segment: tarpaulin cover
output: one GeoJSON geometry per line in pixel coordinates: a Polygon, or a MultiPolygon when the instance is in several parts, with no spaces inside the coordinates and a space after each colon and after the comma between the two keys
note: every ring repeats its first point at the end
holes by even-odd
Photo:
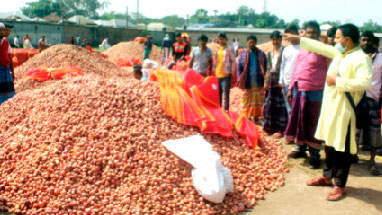
{"type": "Polygon", "coordinates": [[[148,39],[145,37],[136,37],[134,40],[134,42],[137,42],[142,43],[146,41],[148,39]]]}
{"type": "Polygon", "coordinates": [[[54,79],[52,80],[57,80],[78,76],[83,74],[79,68],[75,67],[55,68],[52,68],[40,67],[42,68],[35,69],[31,71],[26,74],[26,78],[29,80],[38,81],[40,82],[49,80],[54,79]]]}
{"type": "Polygon", "coordinates": [[[32,57],[37,54],[39,54],[39,50],[37,49],[12,49],[12,50],[11,54],[13,63],[15,68],[21,65],[32,57]]]}
{"type": "Polygon", "coordinates": [[[100,56],[104,58],[108,58],[109,57],[105,54],[99,52],[92,48],[91,46],[87,45],[86,44],[86,49],[91,52],[100,56]]]}
{"type": "Polygon", "coordinates": [[[137,63],[142,64],[142,61],[139,59],[135,57],[134,57],[130,59],[125,59],[119,58],[114,61],[118,66],[123,67],[130,67],[137,63]]]}
{"type": "Polygon", "coordinates": [[[243,116],[233,112],[226,112],[220,108],[218,92],[218,80],[213,76],[205,78],[198,73],[190,69],[185,72],[181,72],[159,69],[150,76],[150,80],[156,80],[160,83],[161,103],[162,108],[166,113],[180,124],[198,126],[202,133],[217,133],[226,137],[233,137],[232,129],[235,129],[240,136],[246,138],[248,146],[252,148],[257,148],[260,139],[256,125],[243,116]]]}

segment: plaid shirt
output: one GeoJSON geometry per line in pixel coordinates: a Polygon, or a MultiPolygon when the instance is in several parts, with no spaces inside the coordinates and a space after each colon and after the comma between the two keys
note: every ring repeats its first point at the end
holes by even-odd
{"type": "MultiPolygon", "coordinates": [[[[225,50],[223,66],[224,72],[224,74],[231,74],[231,76],[235,74],[237,67],[236,60],[235,56],[234,51],[232,48],[227,46],[225,50]]],[[[215,60],[213,64],[213,70],[216,74],[217,61],[218,57],[218,52],[216,53],[214,53],[215,60]]]]}

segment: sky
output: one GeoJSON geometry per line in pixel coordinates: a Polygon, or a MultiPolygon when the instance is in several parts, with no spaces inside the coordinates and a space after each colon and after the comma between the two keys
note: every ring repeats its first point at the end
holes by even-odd
{"type": "MultiPolygon", "coordinates": [[[[267,10],[272,13],[288,22],[294,19],[300,19],[301,22],[314,19],[320,21],[334,21],[339,20],[343,23],[350,22],[361,25],[371,19],[382,26],[382,0],[267,0],[267,10]]],[[[191,16],[197,9],[202,8],[208,10],[210,15],[214,15],[213,10],[218,10],[218,14],[229,12],[235,12],[240,6],[244,5],[254,9],[258,14],[263,11],[264,0],[234,0],[230,1],[204,0],[188,0],[184,1],[166,0],[139,0],[140,13],[151,18],[158,18],[169,15],[178,15],[186,18],[187,14],[191,16]]],[[[125,12],[128,6],[129,13],[137,11],[137,0],[109,0],[110,4],[106,11],[125,12]]],[[[32,2],[29,0],[12,0],[12,4],[0,7],[0,12],[8,12],[15,11],[24,6],[26,2],[32,2]]]]}

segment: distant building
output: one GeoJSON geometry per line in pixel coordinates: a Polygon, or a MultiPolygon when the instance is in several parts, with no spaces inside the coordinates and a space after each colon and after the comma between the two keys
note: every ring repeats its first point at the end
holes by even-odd
{"type": "Polygon", "coordinates": [[[32,20],[31,18],[24,15],[20,12],[0,12],[0,19],[4,19],[17,20],[32,20]]]}
{"type": "Polygon", "coordinates": [[[47,16],[43,17],[44,20],[54,22],[59,22],[63,20],[63,18],[59,16],[55,13],[53,13],[47,16]]]}
{"type": "Polygon", "coordinates": [[[165,28],[167,28],[167,26],[162,23],[150,23],[149,25],[148,23],[147,29],[149,30],[156,31],[154,30],[161,31],[165,28]]]}
{"type": "Polygon", "coordinates": [[[71,17],[67,20],[69,21],[76,24],[81,25],[97,25],[95,21],[87,18],[83,16],[79,15],[77,15],[72,17],[71,17]]]}
{"type": "Polygon", "coordinates": [[[111,27],[116,28],[128,28],[126,27],[132,28],[136,28],[136,26],[130,23],[127,24],[127,20],[125,19],[113,19],[111,20],[96,20],[95,23],[99,26],[111,27]]]}

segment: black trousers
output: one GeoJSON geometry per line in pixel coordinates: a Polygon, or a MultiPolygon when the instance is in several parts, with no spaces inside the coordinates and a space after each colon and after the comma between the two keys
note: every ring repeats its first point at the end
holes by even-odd
{"type": "Polygon", "coordinates": [[[352,161],[352,157],[350,153],[350,125],[349,125],[345,143],[345,152],[336,151],[334,147],[325,146],[325,151],[326,155],[325,164],[323,172],[323,176],[327,178],[334,178],[335,184],[337,186],[341,187],[345,187],[348,177],[352,161]]]}
{"type": "Polygon", "coordinates": [[[220,107],[222,107],[223,99],[223,93],[224,95],[224,110],[229,110],[229,102],[230,94],[231,80],[231,76],[223,78],[218,78],[219,90],[219,95],[220,107]]]}

